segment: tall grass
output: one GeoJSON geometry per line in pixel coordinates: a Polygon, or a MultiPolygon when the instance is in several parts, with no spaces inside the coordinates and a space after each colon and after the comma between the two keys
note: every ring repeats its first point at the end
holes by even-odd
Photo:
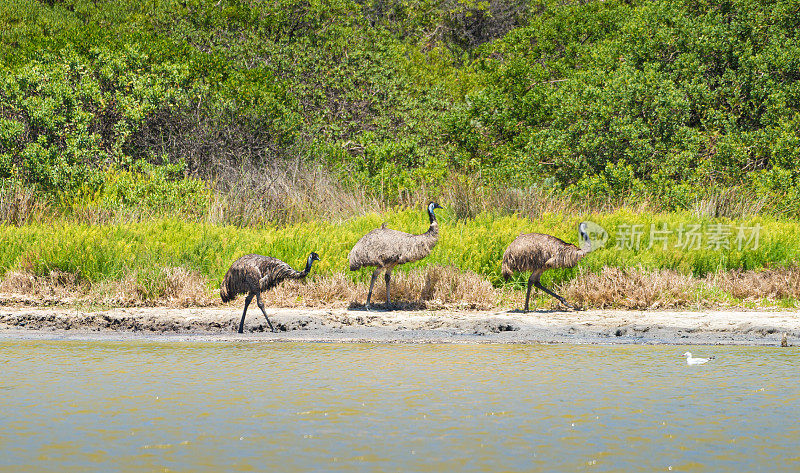
{"type": "MultiPolygon", "coordinates": [[[[85,188],[77,191],[49,194],[12,180],[5,180],[0,186],[0,222],[17,225],[33,222],[65,222],[115,225],[164,219],[173,219],[240,227],[289,226],[302,222],[321,221],[338,223],[373,212],[386,212],[399,207],[417,209],[434,200],[449,209],[451,219],[474,220],[484,213],[496,217],[519,216],[535,221],[550,215],[574,215],[613,214],[627,209],[636,213],[659,214],[674,210],[672,201],[650,191],[620,192],[612,196],[597,196],[538,183],[525,187],[515,187],[487,181],[480,175],[469,175],[452,172],[446,173],[431,186],[419,185],[414,190],[388,195],[342,176],[321,165],[295,160],[266,163],[260,167],[220,166],[213,180],[204,180],[186,175],[178,166],[155,166],[140,162],[127,169],[112,167],[102,173],[103,183],[96,191],[85,188]]],[[[724,218],[739,220],[764,215],[793,219],[799,210],[793,200],[771,192],[760,193],[746,186],[686,190],[681,206],[697,220],[724,218]]]]}
{"type": "Polygon", "coordinates": [[[44,221],[50,213],[50,203],[31,187],[26,187],[17,182],[13,182],[9,180],[4,180],[0,185],[0,221],[12,225],[23,225],[28,223],[44,221]]]}
{"type": "MultiPolygon", "coordinates": [[[[121,278],[134,272],[142,282],[161,280],[163,267],[180,267],[197,272],[217,285],[232,261],[243,254],[254,253],[276,256],[295,266],[302,266],[309,251],[317,251],[323,259],[313,270],[316,275],[330,275],[346,270],[348,251],[361,236],[385,222],[392,228],[415,233],[424,232],[429,224],[423,207],[366,214],[339,222],[313,221],[283,226],[242,227],[168,219],[106,225],[95,225],[67,222],[0,227],[0,274],[12,270],[22,270],[44,276],[53,271],[71,273],[90,282],[121,278]]],[[[800,260],[800,227],[799,222],[758,217],[742,220],[700,218],[688,213],[640,213],[622,210],[603,214],[570,215],[546,213],[533,220],[518,216],[494,216],[484,212],[469,220],[457,220],[451,210],[439,211],[441,234],[440,242],[427,259],[397,268],[400,272],[433,265],[451,266],[483,275],[495,286],[501,286],[500,263],[505,247],[521,232],[542,232],[557,236],[568,242],[577,243],[577,226],[580,221],[590,220],[604,227],[611,236],[604,247],[588,255],[578,266],[597,274],[605,267],[671,270],[681,274],[701,277],[714,272],[737,269],[744,270],[795,266],[800,260]],[[665,249],[660,242],[648,248],[651,224],[657,229],[666,224],[671,229],[699,225],[704,232],[716,225],[728,225],[730,248],[710,249],[705,241],[696,250],[675,247],[677,235],[672,235],[665,249]],[[626,248],[618,233],[626,226],[639,225],[643,232],[640,248],[626,248]],[[740,250],[736,244],[737,227],[751,228],[760,227],[758,247],[744,245],[740,250]]],[[[578,268],[547,272],[550,282],[560,283],[574,277],[578,268]]],[[[525,280],[522,274],[509,283],[520,288],[525,280]]],[[[365,278],[364,274],[353,274],[352,278],[365,278]]]]}
{"type": "Polygon", "coordinates": [[[320,166],[308,166],[298,162],[260,169],[227,168],[212,186],[214,190],[206,216],[207,221],[215,224],[248,227],[267,225],[289,225],[293,223],[312,220],[336,221],[365,213],[363,209],[386,209],[385,205],[363,189],[347,188],[330,173],[320,166]]]}

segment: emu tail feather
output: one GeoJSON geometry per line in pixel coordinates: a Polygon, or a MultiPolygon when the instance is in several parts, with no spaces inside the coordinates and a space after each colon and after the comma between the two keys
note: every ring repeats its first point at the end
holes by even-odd
{"type": "Polygon", "coordinates": [[[501,270],[501,274],[504,279],[504,280],[508,281],[511,277],[513,273],[513,272],[508,263],[505,259],[502,261],[501,270]]]}
{"type": "Polygon", "coordinates": [[[221,298],[224,303],[231,301],[235,295],[229,288],[230,276],[229,278],[230,273],[227,273],[221,285],[220,290],[220,294],[221,298]]]}

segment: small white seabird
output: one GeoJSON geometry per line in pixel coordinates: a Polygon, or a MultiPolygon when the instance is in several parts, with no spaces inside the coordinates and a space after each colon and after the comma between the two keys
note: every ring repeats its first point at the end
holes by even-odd
{"type": "Polygon", "coordinates": [[[707,358],[700,358],[692,357],[691,353],[687,351],[682,355],[686,357],[687,365],[695,365],[704,364],[716,358],[713,356],[707,358]]]}

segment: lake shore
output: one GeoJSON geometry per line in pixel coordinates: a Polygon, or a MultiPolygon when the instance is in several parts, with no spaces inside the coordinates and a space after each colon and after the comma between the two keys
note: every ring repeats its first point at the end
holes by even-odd
{"type": "Polygon", "coordinates": [[[688,344],[779,345],[785,332],[791,345],[800,345],[800,311],[749,311],[745,310],[667,311],[591,310],[581,311],[534,311],[527,313],[511,310],[471,311],[443,310],[405,310],[323,309],[269,308],[268,313],[278,333],[268,333],[264,318],[254,306],[248,313],[244,335],[235,331],[241,315],[240,308],[226,307],[204,308],[175,308],[159,307],[98,310],[52,307],[6,307],[0,307],[0,339],[148,340],[165,341],[276,341],[330,342],[429,343],[499,343],[688,344]]]}

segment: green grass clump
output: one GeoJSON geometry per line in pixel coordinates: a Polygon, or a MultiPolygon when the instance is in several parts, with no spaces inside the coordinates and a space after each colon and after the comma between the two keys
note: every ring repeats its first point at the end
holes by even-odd
{"type": "MultiPolygon", "coordinates": [[[[359,238],[385,221],[392,228],[420,234],[428,228],[427,216],[421,209],[398,209],[379,214],[369,214],[341,222],[315,221],[283,227],[243,228],[169,219],[107,225],[92,225],[66,222],[20,226],[0,226],[0,273],[21,269],[39,275],[46,275],[55,270],[76,274],[89,282],[120,279],[133,273],[144,282],[161,277],[163,268],[180,267],[197,272],[217,285],[232,261],[244,254],[253,253],[275,256],[296,267],[302,267],[309,252],[316,251],[323,257],[311,275],[328,275],[347,271],[347,253],[359,238]]],[[[800,222],[757,217],[743,220],[701,219],[686,213],[634,213],[623,210],[605,214],[577,215],[545,214],[533,221],[519,216],[494,217],[485,213],[469,220],[456,220],[448,210],[439,211],[440,241],[429,257],[397,268],[402,271],[433,265],[449,265],[485,276],[496,286],[503,284],[500,273],[502,254],[509,243],[522,232],[540,232],[554,235],[570,243],[578,243],[577,226],[580,221],[590,220],[604,227],[610,235],[605,247],[589,254],[578,265],[595,274],[604,267],[637,268],[647,270],[668,269],[699,277],[717,271],[797,266],[800,256],[800,222]],[[681,226],[700,225],[703,232],[717,224],[728,225],[730,248],[708,248],[705,239],[698,250],[676,247],[677,235],[672,234],[665,249],[659,243],[648,249],[650,224],[659,228],[663,224],[674,230],[681,226]],[[620,247],[619,231],[622,225],[641,225],[644,231],[639,249],[620,247]],[[758,225],[760,229],[758,248],[751,242],[738,249],[736,241],[738,227],[752,229],[758,225]]],[[[548,272],[549,283],[560,283],[574,277],[579,268],[548,272]]],[[[521,288],[526,275],[517,275],[510,284],[521,288]]],[[[365,278],[365,274],[352,274],[352,278],[365,278]]]]}

